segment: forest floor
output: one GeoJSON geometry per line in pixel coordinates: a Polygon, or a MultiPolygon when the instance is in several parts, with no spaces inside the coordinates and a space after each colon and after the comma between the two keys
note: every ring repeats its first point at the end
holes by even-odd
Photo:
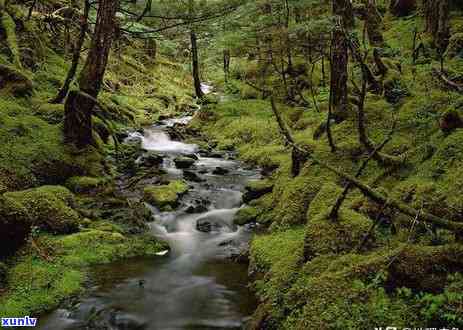
{"type": "MultiPolygon", "coordinates": [[[[237,59],[229,82],[215,76],[216,85],[230,96],[218,104],[203,108],[190,125],[226,150],[235,149],[242,160],[261,167],[268,176],[263,181],[251,183],[247,189],[256,193],[246,208],[240,210],[235,221],[241,224],[255,222],[269,228],[268,233],[256,236],[252,242],[249,271],[253,278],[253,286],[260,300],[260,305],[253,318],[252,329],[369,329],[388,326],[405,327],[463,327],[463,246],[454,233],[433,226],[401,213],[389,206],[376,203],[356,189],[352,189],[343,203],[336,221],[327,218],[346,182],[331,171],[311,160],[307,161],[296,178],[291,173],[291,154],[273,114],[269,98],[262,100],[262,93],[246,84],[243,77],[255,77],[259,71],[259,62],[237,59]]],[[[435,58],[422,58],[414,65],[411,59],[414,25],[421,29],[424,22],[417,16],[406,18],[387,17],[385,37],[392,55],[385,59],[390,72],[384,78],[384,85],[391,81],[396,99],[368,93],[365,107],[367,134],[377,146],[389,135],[392,123],[396,122],[390,141],[384,146],[383,153],[402,159],[399,165],[389,166],[372,160],[359,178],[375,189],[418,210],[429,212],[443,218],[462,221],[463,207],[462,191],[463,129],[442,127],[448,115],[456,112],[460,117],[463,106],[463,95],[446,87],[432,72],[440,65],[435,58]]],[[[324,129],[329,91],[318,67],[314,72],[318,108],[279,104],[279,109],[297,144],[306,148],[317,158],[353,176],[368,156],[359,140],[357,111],[353,109],[341,123],[333,124],[331,129],[337,151],[331,152],[324,129]]],[[[447,57],[445,66],[448,74],[457,81],[462,81],[463,63],[461,56],[447,57]]],[[[452,17],[452,33],[463,33],[462,17],[456,12],[452,17]]],[[[269,78],[267,89],[279,90],[269,78]]],[[[304,99],[311,100],[309,90],[304,99]]]]}

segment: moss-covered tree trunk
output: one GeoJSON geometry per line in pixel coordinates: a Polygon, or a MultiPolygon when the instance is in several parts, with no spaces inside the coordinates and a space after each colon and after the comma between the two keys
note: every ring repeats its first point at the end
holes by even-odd
{"type": "Polygon", "coordinates": [[[432,37],[433,46],[440,49],[447,47],[450,32],[449,21],[449,0],[423,0],[423,9],[426,20],[426,30],[432,37]]]}
{"type": "Polygon", "coordinates": [[[201,99],[204,97],[204,93],[202,92],[200,74],[199,64],[199,60],[197,44],[197,37],[196,33],[192,28],[190,31],[191,48],[192,64],[192,73],[194,81],[194,85],[195,91],[197,98],[201,99]]]}
{"type": "Polygon", "coordinates": [[[85,37],[88,29],[88,17],[90,9],[90,1],[86,0],[84,6],[84,10],[83,14],[81,18],[81,26],[79,35],[76,43],[74,47],[73,56],[71,66],[64,82],[56,97],[49,102],[51,103],[62,103],[66,97],[69,91],[70,86],[76,74],[79,63],[82,48],[85,41],[85,37]]]}
{"type": "Polygon", "coordinates": [[[350,0],[333,0],[332,7],[333,14],[336,15],[340,16],[342,19],[342,23],[344,28],[349,29],[353,28],[355,26],[355,22],[353,9],[352,4],[350,0]]]}
{"type": "Polygon", "coordinates": [[[417,1],[415,0],[391,0],[390,3],[389,10],[393,15],[398,16],[400,17],[409,15],[416,9],[416,5],[417,1]]]}
{"type": "Polygon", "coordinates": [[[11,54],[11,60],[14,65],[18,68],[22,67],[20,54],[16,34],[16,23],[7,11],[6,4],[6,0],[0,0],[0,26],[3,30],[8,47],[11,54]]]}
{"type": "Polygon", "coordinates": [[[339,24],[337,24],[332,33],[331,44],[331,56],[330,67],[331,75],[330,86],[330,100],[333,118],[337,121],[342,120],[347,115],[348,101],[348,92],[347,88],[348,76],[348,47],[344,32],[339,24]]]}
{"type": "Polygon", "coordinates": [[[230,72],[230,66],[231,56],[230,51],[229,49],[225,49],[223,52],[223,58],[224,70],[225,82],[228,82],[228,80],[230,72]]]}
{"type": "Polygon", "coordinates": [[[383,27],[381,15],[378,10],[374,0],[367,0],[366,5],[366,21],[365,19],[366,28],[370,45],[377,47],[383,47],[385,43],[382,32],[383,27]]]}
{"type": "Polygon", "coordinates": [[[66,142],[74,144],[78,147],[85,147],[93,142],[92,123],[92,111],[95,105],[95,101],[100,91],[109,56],[110,51],[113,39],[113,34],[115,26],[115,15],[119,4],[119,0],[100,0],[97,15],[97,19],[91,45],[86,61],[79,78],[79,91],[71,92],[66,100],[64,126],[64,133],[66,142]]]}

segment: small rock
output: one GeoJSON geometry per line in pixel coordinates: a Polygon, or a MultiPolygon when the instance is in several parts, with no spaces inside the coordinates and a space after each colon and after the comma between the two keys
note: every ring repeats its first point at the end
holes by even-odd
{"type": "Polygon", "coordinates": [[[195,163],[195,160],[191,158],[182,156],[174,159],[175,166],[180,169],[184,169],[189,168],[195,163]]]}
{"type": "Polygon", "coordinates": [[[204,232],[206,233],[222,231],[224,228],[228,231],[231,231],[235,228],[231,228],[229,224],[222,218],[218,216],[209,215],[199,219],[197,221],[196,227],[198,231],[204,232]]]}
{"type": "Polygon", "coordinates": [[[163,162],[163,156],[160,155],[153,151],[148,151],[141,157],[140,161],[140,165],[145,167],[149,167],[160,166],[163,162]]]}
{"type": "Polygon", "coordinates": [[[200,177],[195,173],[192,171],[184,170],[183,175],[184,179],[188,181],[199,182],[204,182],[205,180],[200,177]]]}
{"type": "Polygon", "coordinates": [[[200,159],[197,157],[199,156],[197,156],[194,154],[184,154],[184,157],[186,157],[196,160],[200,159]]]}
{"type": "Polygon", "coordinates": [[[212,174],[217,175],[225,175],[229,173],[229,170],[221,167],[217,167],[213,170],[212,174]]]}

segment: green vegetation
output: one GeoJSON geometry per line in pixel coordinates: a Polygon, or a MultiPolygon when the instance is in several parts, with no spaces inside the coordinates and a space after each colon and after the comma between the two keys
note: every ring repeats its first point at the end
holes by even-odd
{"type": "MultiPolygon", "coordinates": [[[[250,329],[368,329],[376,327],[463,327],[463,256],[462,233],[442,225],[442,219],[455,225],[463,222],[463,22],[461,1],[370,1],[258,0],[168,2],[153,0],[152,9],[136,2],[119,4],[117,0],[107,0],[107,12],[90,9],[89,22],[98,26],[82,34],[79,23],[84,1],[0,1],[0,231],[0,316],[36,314],[57,306],[63,299],[82,291],[89,266],[138,255],[151,255],[165,247],[146,234],[147,222],[153,218],[144,201],[164,211],[173,210],[190,187],[182,179],[166,183],[158,177],[162,172],[154,164],[162,160],[153,156],[153,166],[140,166],[135,160],[144,154],[139,140],[120,145],[129,132],[162,119],[196,111],[188,127],[173,128],[173,133],[189,137],[204,148],[236,151],[242,161],[262,169],[263,180],[248,183],[243,199],[247,205],[239,209],[233,222],[239,225],[258,223],[263,232],[251,240],[249,271],[260,303],[249,325],[250,329]],[[72,56],[79,33],[84,37],[78,68],[64,104],[51,104],[77,56],[72,56]],[[55,13],[64,6],[73,6],[78,15],[68,18],[55,13]],[[216,92],[204,97],[200,81],[212,81],[216,92]],[[139,182],[151,183],[137,192],[139,182]],[[127,196],[121,187],[133,188],[127,196]]],[[[176,166],[187,168],[195,161],[178,157],[176,166]]]]}

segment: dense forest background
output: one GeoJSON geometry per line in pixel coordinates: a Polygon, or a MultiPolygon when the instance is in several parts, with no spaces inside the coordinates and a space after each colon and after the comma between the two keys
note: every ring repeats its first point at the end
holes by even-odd
{"type": "Polygon", "coordinates": [[[122,143],[129,133],[162,119],[183,114],[194,114],[192,123],[176,128],[176,134],[205,146],[237,151],[241,160],[262,169],[265,179],[247,185],[246,207],[240,209],[235,219],[236,224],[259,223],[265,233],[254,236],[248,255],[251,284],[260,302],[248,327],[252,329],[370,329],[376,326],[398,326],[463,327],[463,196],[463,4],[457,0],[388,0],[258,0],[120,1],[0,0],[0,244],[0,316],[38,315],[84,289],[88,266],[138,255],[152,255],[166,247],[149,234],[146,222],[151,217],[142,200],[133,203],[120,193],[121,184],[134,185],[146,175],[158,175],[150,168],[134,162],[141,154],[139,145],[122,143]],[[214,93],[205,95],[200,85],[206,82],[214,87],[214,93]]]}

